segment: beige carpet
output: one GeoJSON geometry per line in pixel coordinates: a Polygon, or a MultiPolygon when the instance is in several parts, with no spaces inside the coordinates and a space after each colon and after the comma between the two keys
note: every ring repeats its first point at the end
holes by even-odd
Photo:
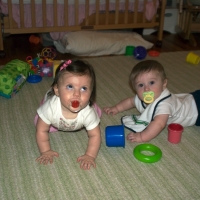
{"type": "MultiPolygon", "coordinates": [[[[81,170],[76,162],[76,158],[85,152],[87,141],[87,134],[83,131],[72,133],[64,133],[62,132],[50,134],[52,148],[60,153],[60,157],[55,160],[54,164],[47,166],[42,166],[34,161],[39,154],[35,139],[35,129],[33,124],[33,120],[37,108],[44,94],[52,82],[52,78],[44,78],[41,83],[35,84],[26,83],[18,94],[12,99],[7,99],[0,97],[0,168],[0,200],[7,200],[98,200],[146,200],[144,199],[153,200],[196,200],[200,199],[200,127],[189,127],[184,130],[181,143],[176,145],[172,144],[167,141],[167,129],[163,130],[161,134],[150,142],[160,148],[163,154],[162,159],[156,163],[148,164],[140,162],[133,157],[133,149],[139,144],[126,142],[125,148],[121,148],[107,147],[105,143],[105,127],[109,125],[116,125],[120,124],[120,117],[126,114],[136,113],[135,109],[113,117],[103,114],[101,122],[102,140],[102,145],[97,160],[97,168],[89,171],[85,171],[81,170]]],[[[128,76],[132,68],[138,61],[132,57],[118,56],[110,57],[90,58],[86,59],[94,66],[97,77],[97,103],[102,107],[111,105],[128,96],[132,96],[132,92],[128,85],[128,76]]],[[[175,93],[181,93],[190,92],[200,88],[200,64],[196,66],[185,62],[185,59],[188,52],[177,52],[175,53],[163,53],[157,58],[148,57],[145,59],[155,59],[159,61],[164,65],[169,81],[168,89],[175,93]]],[[[200,55],[200,51],[195,52],[200,55]]],[[[126,135],[129,131],[125,130],[126,135]]]]}

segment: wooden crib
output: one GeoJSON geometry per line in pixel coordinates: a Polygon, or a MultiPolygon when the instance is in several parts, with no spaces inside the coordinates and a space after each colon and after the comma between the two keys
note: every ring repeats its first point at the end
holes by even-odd
{"type": "Polygon", "coordinates": [[[42,33],[51,32],[64,32],[86,30],[103,30],[142,28],[149,28],[158,27],[157,46],[162,46],[163,28],[166,0],[143,0],[145,1],[137,0],[103,0],[104,2],[102,5],[102,0],[32,0],[19,0],[15,3],[16,0],[0,0],[1,19],[0,28],[0,57],[5,57],[3,42],[3,34],[8,34],[42,33]],[[155,13],[150,20],[146,18],[147,12],[147,6],[150,2],[153,3],[154,7],[159,4],[158,8],[155,11],[155,13]],[[41,11],[41,19],[38,20],[38,12],[36,9],[40,5],[39,11],[41,11]],[[50,24],[47,16],[51,13],[52,15],[50,24]],[[27,16],[26,11],[28,12],[30,24],[27,24],[27,16]],[[59,8],[63,9],[63,15],[60,16],[59,8]],[[131,4],[133,8],[139,8],[137,9],[130,8],[131,4]],[[93,7],[91,11],[91,4],[93,4],[93,7]],[[114,4],[114,9],[110,7],[114,4]],[[15,13],[19,13],[16,18],[15,13]],[[73,18],[73,22],[69,21],[73,18]],[[74,10],[70,11],[71,7],[74,10]],[[14,9],[17,9],[14,14],[14,9]],[[38,26],[38,21],[41,23],[38,26]],[[62,23],[60,19],[60,18],[62,18],[62,23]],[[84,17],[82,16],[84,12],[84,17]]]}
{"type": "Polygon", "coordinates": [[[178,25],[180,29],[179,34],[183,39],[188,40],[190,45],[195,46],[197,46],[197,42],[194,37],[193,34],[193,32],[200,32],[200,2],[198,2],[198,5],[194,4],[196,5],[191,4],[192,1],[187,0],[187,1],[180,0],[179,3],[179,16],[178,25]]]}

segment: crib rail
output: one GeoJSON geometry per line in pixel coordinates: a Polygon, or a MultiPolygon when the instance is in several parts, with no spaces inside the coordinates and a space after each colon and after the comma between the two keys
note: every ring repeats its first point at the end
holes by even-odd
{"type": "MultiPolygon", "coordinates": [[[[68,21],[68,16],[67,12],[64,12],[64,24],[61,26],[58,25],[58,0],[53,0],[53,16],[54,26],[48,26],[46,18],[47,14],[47,0],[42,0],[42,19],[43,27],[37,27],[36,22],[36,15],[35,11],[36,1],[34,0],[30,0],[31,8],[31,27],[25,27],[24,5],[23,0],[19,0],[20,18],[20,27],[19,29],[13,19],[12,10],[12,0],[8,0],[8,16],[10,17],[4,19],[9,21],[8,27],[4,26],[4,32],[13,34],[24,33],[29,33],[38,32],[36,33],[45,32],[58,32],[73,31],[77,31],[85,29],[92,30],[112,29],[135,28],[145,28],[158,27],[164,18],[155,15],[150,22],[146,19],[144,12],[139,12],[135,8],[134,12],[130,12],[128,8],[129,0],[125,0],[125,11],[121,12],[119,6],[120,1],[116,0],[115,8],[115,12],[111,12],[109,8],[109,0],[106,0],[106,4],[104,13],[101,12],[100,7],[100,0],[96,0],[96,12],[91,15],[89,14],[89,10],[90,0],[85,0],[85,18],[81,24],[79,22],[79,4],[80,6],[79,0],[74,0],[74,18],[75,20],[74,25],[69,26],[68,21]]],[[[160,13],[164,12],[166,0],[160,0],[160,13]]],[[[65,10],[68,10],[68,0],[63,0],[64,3],[63,6],[65,10]]],[[[138,7],[138,0],[135,0],[134,4],[134,8],[138,7]]],[[[144,0],[144,4],[146,4],[148,0],[144,0]]],[[[155,6],[157,0],[153,0],[155,6]]]]}

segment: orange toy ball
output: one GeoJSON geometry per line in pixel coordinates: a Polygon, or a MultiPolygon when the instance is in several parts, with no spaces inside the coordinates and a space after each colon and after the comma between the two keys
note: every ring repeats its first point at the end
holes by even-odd
{"type": "Polygon", "coordinates": [[[40,38],[35,36],[36,35],[31,35],[29,38],[29,42],[34,44],[38,44],[40,42],[40,38]]]}

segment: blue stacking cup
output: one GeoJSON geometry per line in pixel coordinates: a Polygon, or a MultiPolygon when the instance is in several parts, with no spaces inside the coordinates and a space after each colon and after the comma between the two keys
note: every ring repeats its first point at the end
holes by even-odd
{"type": "Polygon", "coordinates": [[[109,147],[125,147],[125,139],[124,126],[122,125],[117,125],[113,126],[107,126],[105,130],[105,135],[106,145],[109,147]]]}

